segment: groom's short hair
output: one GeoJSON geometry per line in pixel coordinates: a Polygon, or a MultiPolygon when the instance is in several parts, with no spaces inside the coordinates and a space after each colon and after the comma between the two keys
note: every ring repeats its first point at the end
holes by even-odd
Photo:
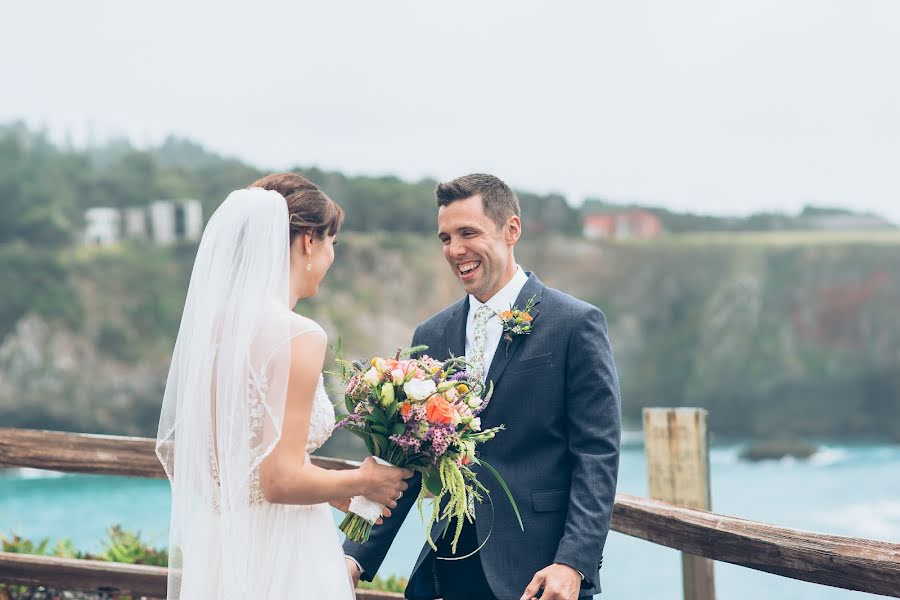
{"type": "Polygon", "coordinates": [[[446,206],[456,201],[466,199],[476,195],[481,195],[485,214],[497,225],[498,229],[503,227],[511,216],[520,216],[520,206],[517,196],[513,190],[497,177],[489,174],[470,174],[437,185],[435,191],[438,207],[446,206]]]}

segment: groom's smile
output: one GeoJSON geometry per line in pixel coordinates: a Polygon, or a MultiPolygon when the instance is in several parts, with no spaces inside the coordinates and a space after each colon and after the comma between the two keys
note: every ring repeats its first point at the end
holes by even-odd
{"type": "Polygon", "coordinates": [[[476,271],[481,264],[481,261],[470,261],[458,265],[457,267],[460,274],[460,278],[465,281],[474,277],[476,271]]]}

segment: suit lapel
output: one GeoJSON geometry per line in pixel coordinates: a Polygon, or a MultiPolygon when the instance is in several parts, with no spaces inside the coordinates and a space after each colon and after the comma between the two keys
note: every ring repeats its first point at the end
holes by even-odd
{"type": "MultiPolygon", "coordinates": [[[[496,388],[508,364],[515,354],[524,343],[528,335],[513,336],[512,342],[507,343],[502,336],[491,363],[485,382],[489,386],[491,381],[496,388]]],[[[544,286],[532,272],[528,280],[520,292],[514,305],[522,309],[529,299],[534,297],[534,305],[535,309],[540,302],[544,286]]],[[[534,309],[532,316],[536,319],[539,311],[534,309]]]]}
{"type": "Polygon", "coordinates": [[[466,296],[457,303],[453,314],[450,318],[445,333],[445,347],[449,355],[458,357],[465,356],[466,327],[469,309],[469,301],[468,296],[466,296]]]}

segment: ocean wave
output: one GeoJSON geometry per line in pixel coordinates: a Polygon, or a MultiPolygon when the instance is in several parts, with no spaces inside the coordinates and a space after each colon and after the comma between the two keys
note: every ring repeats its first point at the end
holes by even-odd
{"type": "Polygon", "coordinates": [[[840,527],[855,536],[892,542],[900,542],[900,500],[883,500],[874,502],[858,503],[820,514],[819,518],[823,521],[840,527]]]}
{"type": "Polygon", "coordinates": [[[716,465],[730,465],[737,464],[740,460],[740,453],[741,447],[737,444],[736,446],[722,447],[712,447],[709,453],[710,463],[716,465]]]}
{"type": "Polygon", "coordinates": [[[63,477],[68,474],[61,472],[23,467],[9,469],[5,471],[0,471],[0,476],[13,479],[53,479],[63,477]]]}
{"type": "Polygon", "coordinates": [[[816,451],[809,459],[810,464],[817,466],[830,466],[845,462],[850,458],[850,452],[844,448],[836,448],[824,446],[816,451]]]}

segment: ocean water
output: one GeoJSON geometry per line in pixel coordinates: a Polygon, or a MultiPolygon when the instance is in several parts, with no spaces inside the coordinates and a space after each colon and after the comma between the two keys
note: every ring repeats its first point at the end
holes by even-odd
{"type": "MultiPolygon", "coordinates": [[[[713,445],[710,461],[714,512],[810,531],[900,542],[900,446],[865,444],[827,444],[808,461],[786,460],[749,463],[739,460],[740,443],[713,445]]],[[[108,526],[116,523],[141,532],[144,539],[157,546],[166,546],[170,489],[166,481],[97,476],[69,475],[25,469],[0,472],[0,533],[13,531],[30,538],[70,538],[78,548],[97,551],[108,526]]],[[[676,551],[612,532],[607,542],[601,578],[605,599],[681,600],[680,557],[676,551]]],[[[876,598],[872,595],[804,583],[724,563],[716,563],[717,597],[721,600],[826,600],[876,598]]],[[[383,565],[381,574],[408,575],[422,545],[425,532],[414,510],[403,526],[383,565]]],[[[646,468],[642,447],[634,443],[623,448],[618,491],[643,496],[647,495],[646,468]]]]}

